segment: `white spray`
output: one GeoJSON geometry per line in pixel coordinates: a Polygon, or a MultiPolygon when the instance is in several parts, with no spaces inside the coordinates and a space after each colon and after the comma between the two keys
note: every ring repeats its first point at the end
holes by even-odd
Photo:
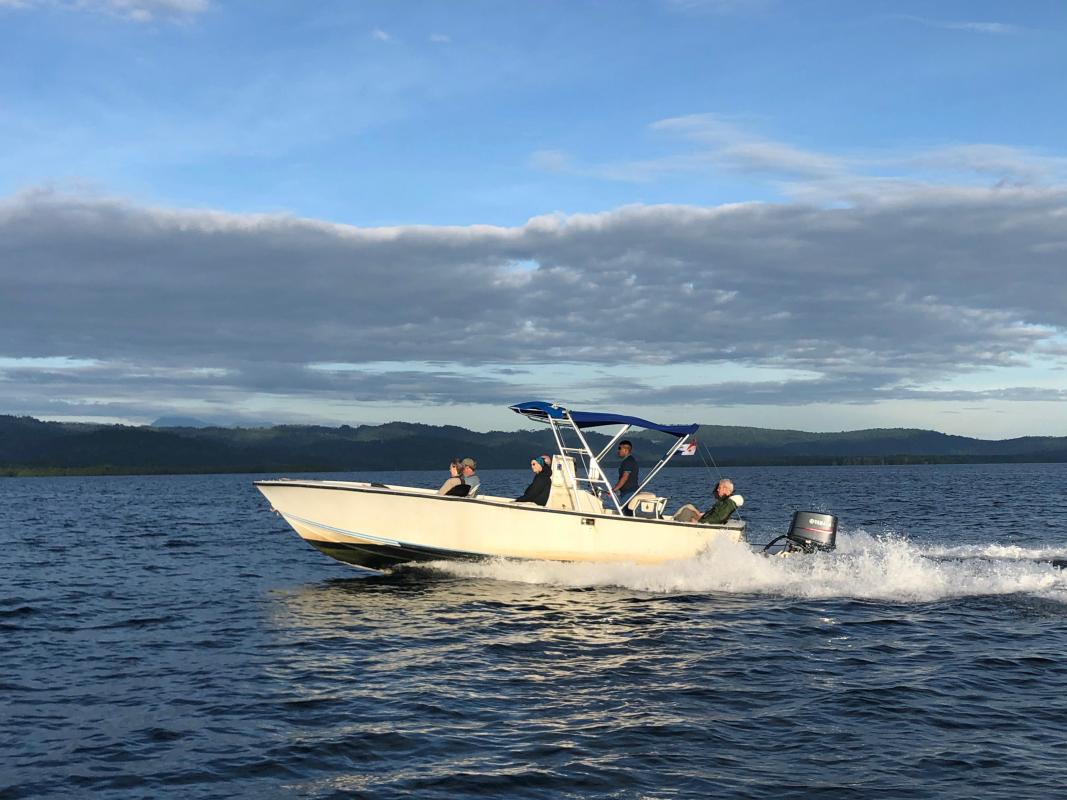
{"type": "Polygon", "coordinates": [[[451,575],[573,587],[614,586],[655,593],[688,593],[721,592],[807,598],[845,597],[902,602],[925,602],[947,598],[986,595],[1028,594],[1067,603],[1067,571],[1054,567],[1047,559],[1067,557],[1067,551],[1050,548],[1029,549],[991,545],[954,548],[921,547],[902,538],[887,536],[873,537],[862,530],[838,533],[836,552],[766,558],[743,543],[717,542],[699,557],[651,566],[631,564],[504,561],[435,563],[431,568],[451,575]]]}

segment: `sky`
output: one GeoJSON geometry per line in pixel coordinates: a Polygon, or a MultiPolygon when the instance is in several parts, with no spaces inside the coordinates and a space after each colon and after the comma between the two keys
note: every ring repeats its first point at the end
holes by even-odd
{"type": "Polygon", "coordinates": [[[220,424],[366,424],[400,419],[484,430],[527,426],[507,405],[534,399],[671,421],[828,431],[909,426],[989,439],[1067,434],[1067,7],[1061,0],[891,0],[317,0],[0,0],[0,414],[136,424],[178,414],[220,424]]]}

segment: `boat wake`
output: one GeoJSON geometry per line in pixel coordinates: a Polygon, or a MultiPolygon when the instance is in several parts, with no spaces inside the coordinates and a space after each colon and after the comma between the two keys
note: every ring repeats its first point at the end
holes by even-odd
{"type": "Polygon", "coordinates": [[[457,577],[480,578],[571,587],[618,587],[655,593],[696,593],[715,592],[768,595],[810,599],[843,597],[900,602],[927,602],[950,598],[990,595],[1026,594],[1067,604],[1067,571],[1054,566],[1049,560],[1067,558],[1067,550],[1047,547],[1031,549],[993,544],[952,547],[925,547],[896,536],[873,536],[862,530],[838,533],[837,552],[767,558],[741,543],[717,542],[699,557],[651,566],[614,563],[567,563],[540,561],[439,562],[421,567],[457,577]]]}

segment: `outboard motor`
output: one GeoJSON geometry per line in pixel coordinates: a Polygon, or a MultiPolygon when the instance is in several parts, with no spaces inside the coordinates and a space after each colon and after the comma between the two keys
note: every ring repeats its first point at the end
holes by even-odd
{"type": "Polygon", "coordinates": [[[836,542],[837,519],[834,515],[805,511],[796,511],[793,515],[789,531],[786,535],[787,547],[792,550],[801,550],[806,553],[811,553],[817,551],[831,551],[835,549],[836,542]]]}
{"type": "Polygon", "coordinates": [[[764,547],[764,553],[780,541],[785,540],[783,553],[801,552],[808,554],[820,551],[827,552],[834,550],[836,545],[837,518],[833,515],[809,511],[796,511],[793,515],[789,530],[785,535],[778,537],[764,547]]]}

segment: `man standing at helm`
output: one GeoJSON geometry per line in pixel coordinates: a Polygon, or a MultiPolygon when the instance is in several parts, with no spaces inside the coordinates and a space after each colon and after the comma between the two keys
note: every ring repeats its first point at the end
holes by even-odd
{"type": "Polygon", "coordinates": [[[632,443],[628,440],[623,440],[618,445],[618,454],[621,460],[618,470],[619,476],[613,489],[626,516],[632,516],[633,512],[625,506],[639,486],[639,471],[637,462],[632,453],[632,443]]]}

